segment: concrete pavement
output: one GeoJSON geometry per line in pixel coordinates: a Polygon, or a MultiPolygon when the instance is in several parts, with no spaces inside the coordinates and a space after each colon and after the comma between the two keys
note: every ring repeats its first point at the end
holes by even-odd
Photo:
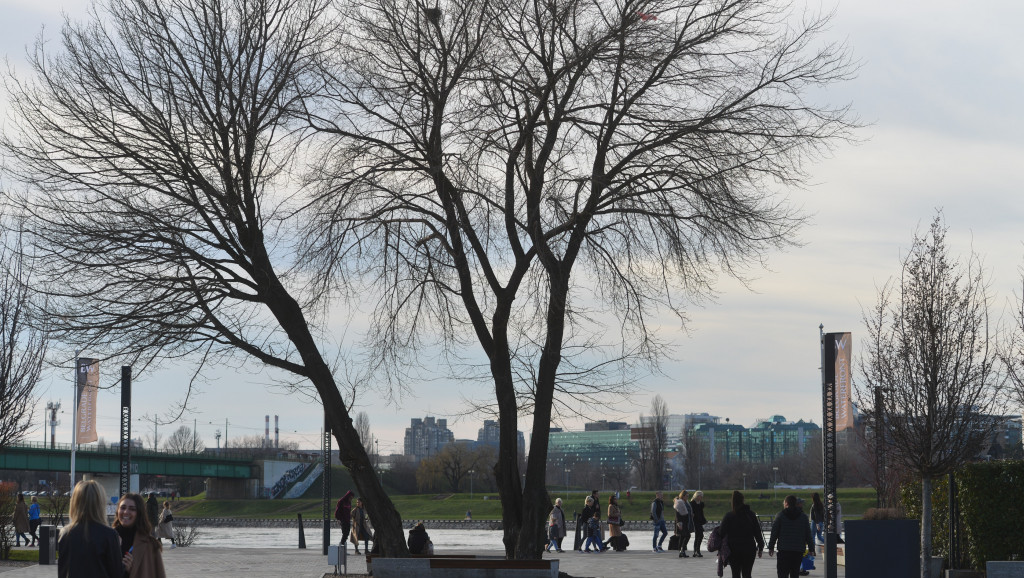
{"type": "MultiPolygon", "coordinates": [[[[215,548],[191,547],[164,550],[165,567],[169,578],[222,578],[243,576],[247,578],[319,578],[334,571],[319,550],[215,548]]],[[[623,552],[606,552],[599,554],[586,554],[567,551],[562,554],[545,554],[545,558],[558,558],[561,571],[575,578],[615,578],[639,576],[670,576],[674,578],[713,578],[716,574],[716,558],[706,553],[704,558],[678,558],[676,552],[654,553],[639,547],[623,552]]],[[[54,578],[57,574],[57,567],[34,565],[22,568],[11,568],[0,566],[0,578],[54,578]]],[[[753,575],[757,577],[775,576],[775,560],[766,555],[755,563],[753,575]]],[[[365,557],[351,555],[349,559],[348,574],[360,575],[366,572],[365,557]]],[[[438,554],[469,554],[501,556],[500,551],[446,551],[439,549],[438,554]]],[[[810,578],[823,578],[824,566],[820,558],[816,569],[810,573],[810,578]]],[[[845,577],[844,567],[839,566],[839,578],[845,577]]],[[[729,569],[725,568],[725,576],[730,576],[729,569]]]]}

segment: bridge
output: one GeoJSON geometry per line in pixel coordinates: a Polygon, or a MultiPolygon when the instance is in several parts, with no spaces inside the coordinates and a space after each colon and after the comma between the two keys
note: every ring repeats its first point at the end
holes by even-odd
{"type": "MultiPolygon", "coordinates": [[[[240,450],[209,451],[201,453],[181,454],[142,449],[133,447],[131,451],[131,474],[234,479],[251,479],[259,477],[257,460],[261,458],[250,451],[240,450]]],[[[71,465],[71,444],[57,444],[52,450],[48,445],[36,442],[9,446],[0,452],[0,470],[45,471],[69,472],[71,465]]],[[[84,473],[120,475],[120,450],[117,446],[80,445],[76,453],[76,471],[84,473]]]]}

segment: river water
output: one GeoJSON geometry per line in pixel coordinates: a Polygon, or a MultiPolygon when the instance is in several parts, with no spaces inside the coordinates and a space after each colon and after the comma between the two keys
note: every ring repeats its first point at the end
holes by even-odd
{"type": "MultiPolygon", "coordinates": [[[[192,546],[198,548],[216,547],[237,548],[298,548],[299,532],[297,528],[241,528],[219,527],[199,527],[197,536],[192,546]]],[[[445,550],[503,550],[501,531],[487,530],[449,530],[437,529],[431,530],[428,526],[428,533],[438,552],[445,550]]],[[[307,549],[322,549],[322,530],[318,527],[304,530],[304,536],[307,549]]],[[[337,544],[341,537],[340,528],[331,528],[331,544],[337,544]]]]}

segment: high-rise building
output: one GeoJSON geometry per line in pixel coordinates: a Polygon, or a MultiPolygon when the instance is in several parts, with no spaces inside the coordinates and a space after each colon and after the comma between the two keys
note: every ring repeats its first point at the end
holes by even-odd
{"type": "MultiPolygon", "coordinates": [[[[485,420],[483,428],[478,429],[477,444],[483,444],[492,446],[498,448],[500,441],[500,426],[496,420],[485,420]]],[[[517,431],[517,450],[521,458],[525,454],[525,439],[522,431],[517,431]]]]}
{"type": "Polygon", "coordinates": [[[454,434],[447,427],[447,420],[428,416],[422,419],[418,418],[412,418],[410,427],[406,428],[404,442],[404,455],[416,461],[436,454],[448,443],[454,441],[454,434]]]}

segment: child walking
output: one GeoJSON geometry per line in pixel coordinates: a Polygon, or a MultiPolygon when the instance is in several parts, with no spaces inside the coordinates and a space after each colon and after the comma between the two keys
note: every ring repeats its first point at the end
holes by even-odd
{"type": "Polygon", "coordinates": [[[594,551],[598,552],[602,552],[602,544],[600,538],[600,525],[599,512],[595,511],[593,515],[588,522],[589,534],[585,546],[585,552],[591,552],[590,546],[594,545],[594,551]]]}

